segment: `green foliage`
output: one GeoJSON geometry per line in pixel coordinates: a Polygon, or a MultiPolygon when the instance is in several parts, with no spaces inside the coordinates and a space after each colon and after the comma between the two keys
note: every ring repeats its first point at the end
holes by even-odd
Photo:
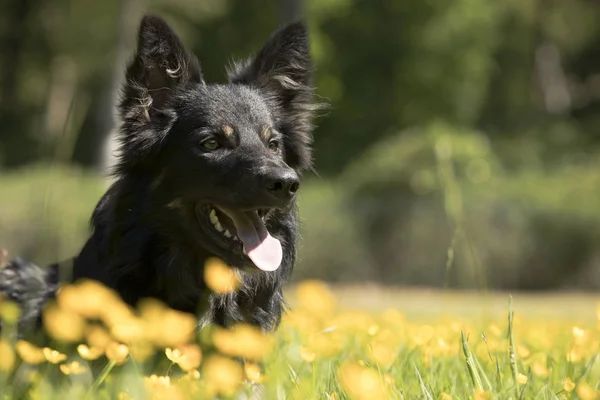
{"type": "Polygon", "coordinates": [[[12,256],[21,256],[43,263],[53,262],[71,257],[77,254],[87,239],[91,214],[102,193],[107,187],[98,177],[91,173],[72,168],[56,167],[45,165],[38,165],[30,168],[0,174],[1,197],[0,202],[0,247],[6,248],[12,256]]]}

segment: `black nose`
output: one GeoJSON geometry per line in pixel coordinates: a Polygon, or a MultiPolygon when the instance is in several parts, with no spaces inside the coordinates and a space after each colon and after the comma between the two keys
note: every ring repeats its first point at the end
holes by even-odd
{"type": "Polygon", "coordinates": [[[299,188],[299,176],[292,170],[281,172],[268,176],[266,180],[266,186],[268,191],[274,196],[280,199],[284,200],[292,198],[299,188]]]}

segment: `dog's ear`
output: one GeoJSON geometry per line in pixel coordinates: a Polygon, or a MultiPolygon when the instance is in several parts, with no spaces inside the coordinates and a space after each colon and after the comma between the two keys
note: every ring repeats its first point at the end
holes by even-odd
{"type": "Polygon", "coordinates": [[[124,101],[128,98],[135,98],[141,101],[143,107],[147,109],[148,114],[145,118],[152,117],[154,113],[159,112],[167,106],[177,87],[191,82],[202,83],[202,78],[199,63],[196,57],[189,53],[184,47],[176,34],[163,19],[148,13],[142,19],[139,31],[137,50],[133,60],[129,65],[126,72],[126,81],[124,89],[124,101]]]}
{"type": "MultiPolygon", "coordinates": [[[[120,105],[122,124],[121,130],[122,154],[122,164],[125,158],[141,160],[150,147],[168,132],[175,117],[171,104],[179,89],[191,84],[203,84],[200,66],[197,58],[186,50],[176,34],[163,19],[148,13],[143,18],[140,25],[136,53],[127,68],[120,105]]],[[[130,165],[133,161],[127,161],[130,165]]]]}
{"type": "Polygon", "coordinates": [[[257,55],[244,63],[235,65],[229,72],[230,82],[245,84],[259,88],[270,99],[275,100],[277,106],[284,115],[280,122],[283,126],[278,127],[290,138],[286,141],[286,160],[290,166],[298,170],[302,170],[310,167],[310,144],[312,140],[312,114],[321,106],[313,103],[311,83],[312,79],[312,63],[309,51],[309,40],[306,26],[304,22],[295,22],[284,27],[273,34],[257,55]]]}

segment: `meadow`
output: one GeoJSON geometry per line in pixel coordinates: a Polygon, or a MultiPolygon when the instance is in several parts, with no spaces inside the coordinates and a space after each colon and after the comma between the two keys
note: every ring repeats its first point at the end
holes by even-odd
{"type": "MultiPolygon", "coordinates": [[[[399,289],[360,286],[330,287],[321,281],[303,281],[290,288],[288,295],[292,307],[274,336],[266,335],[247,325],[236,325],[231,331],[210,327],[196,333],[194,317],[167,308],[159,302],[146,301],[134,309],[127,306],[110,290],[92,282],[82,282],[61,288],[57,300],[44,311],[44,326],[53,339],[48,347],[17,339],[13,333],[19,310],[7,300],[2,302],[3,333],[0,343],[0,391],[2,399],[182,399],[241,398],[259,384],[265,390],[267,399],[369,399],[600,399],[600,366],[598,360],[600,329],[600,304],[595,296],[576,294],[532,295],[399,289]]],[[[224,293],[236,289],[237,276],[217,259],[206,265],[206,283],[216,292],[224,293]]]]}

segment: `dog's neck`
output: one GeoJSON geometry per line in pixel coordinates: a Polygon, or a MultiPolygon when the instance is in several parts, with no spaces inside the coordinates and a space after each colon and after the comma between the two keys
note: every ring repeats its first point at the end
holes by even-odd
{"type": "MultiPolygon", "coordinates": [[[[156,297],[172,308],[198,315],[203,320],[225,325],[243,321],[259,325],[266,330],[274,329],[278,325],[284,305],[282,290],[282,281],[258,274],[242,275],[243,284],[240,292],[226,295],[212,295],[203,282],[204,262],[213,255],[194,242],[185,225],[177,225],[177,220],[186,223],[196,223],[193,217],[186,219],[176,213],[186,212],[178,203],[170,204],[156,194],[156,188],[152,188],[152,179],[118,179],[100,201],[93,215],[93,234],[74,263],[74,279],[85,277],[97,280],[114,289],[132,306],[145,297],[156,297]],[[90,272],[86,265],[104,265],[102,269],[90,272]]],[[[288,277],[295,259],[293,251],[287,251],[280,273],[288,277]]],[[[290,218],[295,218],[293,212],[290,218]]]]}

